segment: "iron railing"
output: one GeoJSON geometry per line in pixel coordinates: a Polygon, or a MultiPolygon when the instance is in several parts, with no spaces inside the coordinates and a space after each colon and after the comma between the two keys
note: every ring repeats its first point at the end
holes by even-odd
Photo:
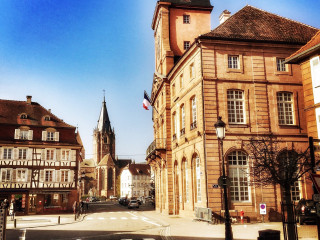
{"type": "Polygon", "coordinates": [[[166,149],[166,139],[164,138],[158,138],[154,140],[149,146],[146,152],[146,157],[150,157],[148,156],[153,153],[155,150],[160,149],[158,150],[165,149],[166,149]]]}

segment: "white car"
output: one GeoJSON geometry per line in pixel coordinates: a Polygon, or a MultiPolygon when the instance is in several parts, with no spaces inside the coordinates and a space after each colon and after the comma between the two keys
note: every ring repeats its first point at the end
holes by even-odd
{"type": "Polygon", "coordinates": [[[108,199],[113,200],[117,200],[117,197],[115,196],[110,196],[110,198],[108,199]]]}
{"type": "Polygon", "coordinates": [[[139,204],[137,200],[130,200],[130,201],[128,205],[129,210],[131,208],[139,208],[139,204]]]}

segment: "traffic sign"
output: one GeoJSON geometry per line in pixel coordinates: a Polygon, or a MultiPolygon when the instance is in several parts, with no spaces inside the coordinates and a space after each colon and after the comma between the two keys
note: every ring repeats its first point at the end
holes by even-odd
{"type": "MultiPolygon", "coordinates": [[[[218,184],[222,189],[223,185],[223,176],[220,176],[218,179],[218,184]]],[[[226,186],[229,187],[230,187],[231,183],[231,182],[230,178],[226,176],[226,186]]]]}
{"type": "Polygon", "coordinates": [[[314,185],[316,188],[319,194],[320,192],[320,175],[318,174],[311,174],[311,178],[314,184],[314,185]]]}
{"type": "Polygon", "coordinates": [[[267,213],[266,208],[266,204],[264,203],[260,203],[260,214],[262,215],[266,215],[267,213]]]}

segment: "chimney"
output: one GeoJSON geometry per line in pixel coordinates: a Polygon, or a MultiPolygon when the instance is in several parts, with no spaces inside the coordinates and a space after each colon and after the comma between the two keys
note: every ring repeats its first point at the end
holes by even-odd
{"type": "Polygon", "coordinates": [[[31,104],[32,96],[28,95],[27,97],[26,95],[27,101],[26,100],[27,104],[31,104]]]}
{"type": "Polygon", "coordinates": [[[220,24],[224,23],[229,17],[230,19],[231,14],[232,13],[227,10],[224,10],[219,17],[219,20],[220,24]]]}

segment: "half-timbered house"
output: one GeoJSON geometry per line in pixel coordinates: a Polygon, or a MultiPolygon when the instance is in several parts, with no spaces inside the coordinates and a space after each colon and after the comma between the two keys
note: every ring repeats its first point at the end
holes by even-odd
{"type": "Polygon", "coordinates": [[[82,146],[79,136],[75,127],[68,124],[51,113],[51,109],[46,109],[39,104],[31,101],[33,97],[27,96],[27,101],[0,100],[0,200],[6,199],[15,201],[18,213],[27,214],[35,214],[64,212],[71,211],[73,203],[79,199],[77,190],[78,184],[78,172],[82,146]]]}

